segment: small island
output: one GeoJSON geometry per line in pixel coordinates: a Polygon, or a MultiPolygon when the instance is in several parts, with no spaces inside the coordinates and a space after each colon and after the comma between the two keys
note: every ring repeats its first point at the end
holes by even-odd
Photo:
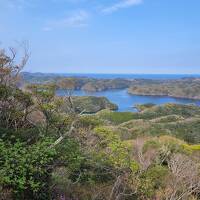
{"type": "Polygon", "coordinates": [[[55,74],[31,73],[23,72],[22,75],[26,84],[55,84],[58,89],[65,89],[82,90],[88,92],[99,92],[108,90],[119,89],[127,89],[128,93],[133,95],[156,96],[166,96],[178,98],[182,98],[200,100],[200,78],[192,78],[170,79],[160,79],[156,80],[152,79],[126,79],[122,78],[106,79],[102,79],[83,77],[66,77],[66,75],[62,74],[59,75],[55,74]]]}

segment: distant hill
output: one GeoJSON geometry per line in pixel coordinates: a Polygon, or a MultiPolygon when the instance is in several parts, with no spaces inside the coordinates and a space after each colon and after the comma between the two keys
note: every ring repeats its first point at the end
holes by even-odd
{"type": "Polygon", "coordinates": [[[128,79],[122,78],[106,79],[102,79],[83,77],[77,77],[73,76],[68,78],[66,74],[58,74],[46,73],[48,74],[40,73],[33,73],[23,72],[22,77],[26,84],[45,84],[54,83],[58,88],[67,89],[69,81],[71,86],[75,90],[82,90],[86,91],[91,92],[103,91],[113,89],[128,89],[128,94],[139,95],[165,96],[175,97],[179,98],[200,99],[200,78],[192,78],[192,77],[177,79],[128,79]]]}

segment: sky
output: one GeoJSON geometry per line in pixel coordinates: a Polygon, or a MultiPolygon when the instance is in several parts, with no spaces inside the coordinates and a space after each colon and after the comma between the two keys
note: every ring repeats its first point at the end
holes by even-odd
{"type": "Polygon", "coordinates": [[[31,54],[29,61],[24,71],[33,72],[70,73],[102,73],[145,74],[200,74],[200,0],[0,0],[0,48],[7,48],[10,46],[17,46],[20,41],[28,41],[31,54]]]}

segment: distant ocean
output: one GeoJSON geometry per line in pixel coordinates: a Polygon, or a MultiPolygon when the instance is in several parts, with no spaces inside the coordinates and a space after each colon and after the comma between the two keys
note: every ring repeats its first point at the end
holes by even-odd
{"type": "MultiPolygon", "coordinates": [[[[128,94],[126,89],[120,89],[118,90],[109,90],[105,91],[88,93],[89,92],[82,91],[80,90],[76,91],[75,90],[73,95],[78,96],[103,96],[107,97],[110,101],[118,105],[119,109],[118,111],[136,111],[133,107],[137,104],[153,103],[157,105],[160,105],[168,103],[187,104],[194,104],[198,106],[200,106],[200,100],[196,100],[177,98],[170,97],[164,96],[146,96],[134,95],[128,94]]],[[[84,77],[100,79],[112,79],[116,78],[133,79],[170,79],[191,78],[200,78],[200,74],[84,74],[80,73],[80,74],[71,73],[69,74],[47,74],[51,76],[80,77],[84,77]]],[[[63,90],[57,90],[57,94],[58,96],[62,96],[66,94],[67,93],[63,90]]]]}
{"type": "Polygon", "coordinates": [[[112,79],[116,78],[133,79],[172,79],[189,78],[200,78],[200,74],[91,74],[93,73],[89,74],[75,73],[70,73],[68,74],[64,73],[62,74],[57,74],[62,76],[64,76],[63,75],[67,77],[84,77],[100,79],[112,79]]]}

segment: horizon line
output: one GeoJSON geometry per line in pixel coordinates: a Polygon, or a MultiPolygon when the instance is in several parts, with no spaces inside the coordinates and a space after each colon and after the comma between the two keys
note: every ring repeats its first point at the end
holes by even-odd
{"type": "Polygon", "coordinates": [[[99,72],[101,73],[97,72],[42,72],[38,71],[34,72],[26,71],[22,71],[22,73],[33,73],[31,74],[35,73],[50,74],[78,74],[76,75],[83,74],[89,74],[93,75],[97,74],[102,75],[200,75],[200,71],[199,73],[128,73],[130,72],[124,73],[118,73],[112,72],[114,73],[99,72]]]}

